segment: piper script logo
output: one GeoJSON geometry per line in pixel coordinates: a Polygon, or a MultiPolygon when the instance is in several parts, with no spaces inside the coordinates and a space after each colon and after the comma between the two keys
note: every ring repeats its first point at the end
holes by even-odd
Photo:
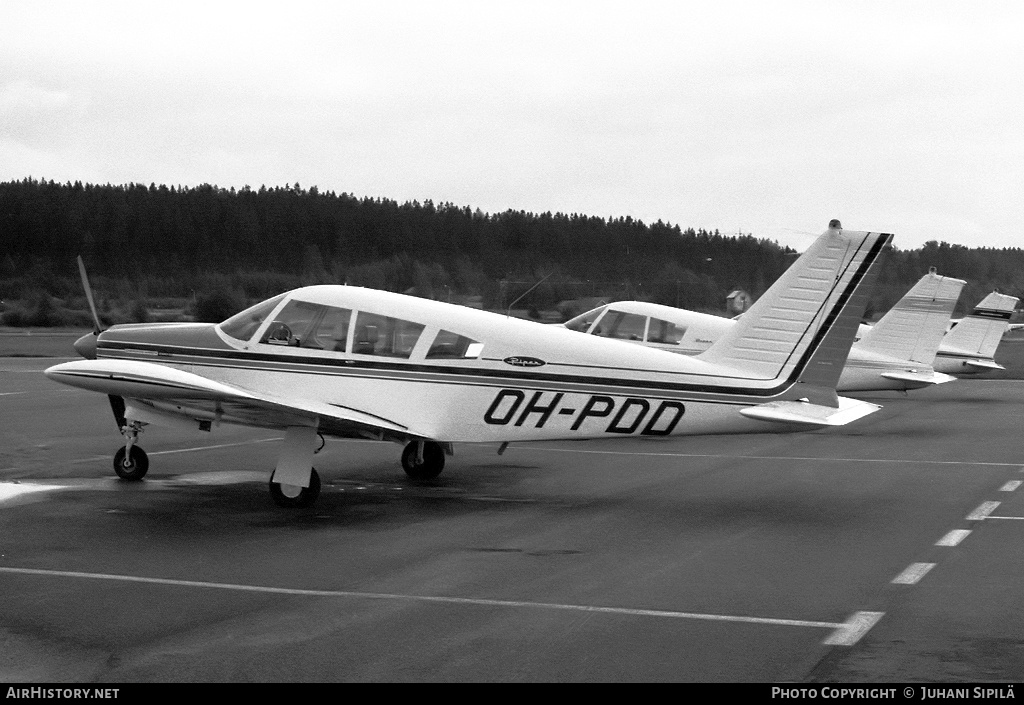
{"type": "Polygon", "coordinates": [[[510,365],[522,367],[537,367],[545,365],[544,361],[533,357],[515,356],[504,358],[503,362],[510,365]]]}

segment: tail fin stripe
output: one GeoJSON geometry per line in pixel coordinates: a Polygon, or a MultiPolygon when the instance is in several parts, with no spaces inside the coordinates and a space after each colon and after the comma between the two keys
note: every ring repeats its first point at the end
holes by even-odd
{"type": "MultiPolygon", "coordinates": [[[[803,371],[808,362],[825,337],[853,294],[857,289],[861,281],[871,268],[875,261],[879,257],[890,238],[877,238],[871,249],[864,258],[860,265],[832,308],[827,318],[822,323],[811,342],[786,382],[795,382],[803,371]]],[[[854,258],[850,258],[841,275],[837,277],[837,284],[852,264],[854,258]]],[[[870,235],[866,234],[857,249],[858,252],[870,235]]]]}

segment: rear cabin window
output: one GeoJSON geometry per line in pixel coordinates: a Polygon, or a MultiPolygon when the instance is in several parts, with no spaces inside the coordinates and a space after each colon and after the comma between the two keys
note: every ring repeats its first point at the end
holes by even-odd
{"type": "Polygon", "coordinates": [[[425,325],[408,321],[366,312],[358,312],[356,320],[352,353],[409,359],[425,325]]]}
{"type": "Polygon", "coordinates": [[[686,327],[681,327],[671,322],[653,318],[651,318],[649,324],[647,342],[654,343],[678,345],[686,331],[686,327]]]}
{"type": "Polygon", "coordinates": [[[472,339],[447,330],[439,331],[426,355],[426,359],[459,359],[478,358],[483,348],[482,344],[472,339]]]}
{"type": "Polygon", "coordinates": [[[283,294],[259,303],[229,318],[220,324],[219,328],[225,334],[240,341],[247,341],[251,339],[265,319],[278,305],[285,295],[283,294]]]}

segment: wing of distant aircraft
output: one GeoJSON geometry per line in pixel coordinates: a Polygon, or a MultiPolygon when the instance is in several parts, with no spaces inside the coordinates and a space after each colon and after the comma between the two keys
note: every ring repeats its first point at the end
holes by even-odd
{"type": "Polygon", "coordinates": [[[379,439],[405,444],[401,465],[413,480],[436,478],[455,442],[501,442],[804,430],[848,423],[878,409],[876,405],[839,397],[834,389],[891,235],[845,231],[835,222],[722,339],[698,357],[686,357],[599,338],[584,338],[564,329],[459,306],[386,292],[345,286],[307,286],[264,301],[218,324],[144,324],[115,326],[83,336],[75,347],[86,359],[60,364],[45,370],[50,379],[108,395],[124,444],[114,457],[114,469],[122,479],[140,480],[148,471],[148,459],[137,442],[147,424],[163,424],[210,431],[225,423],[284,430],[285,437],[269,482],[272,497],[281,506],[307,506],[315,500],[321,483],[312,465],[320,436],[379,439]]]}
{"type": "MultiPolygon", "coordinates": [[[[844,392],[913,389],[954,380],[951,376],[936,372],[931,364],[946,329],[947,323],[965,282],[930,271],[874,326],[858,326],[859,340],[853,344],[838,383],[838,390],[844,392]]],[[[644,302],[628,301],[610,303],[576,317],[565,324],[569,329],[690,355],[702,354],[747,316],[728,318],[644,302]]],[[[785,308],[786,302],[776,302],[785,308]]]]}
{"type": "Polygon", "coordinates": [[[1009,328],[1009,320],[1020,299],[992,291],[969,314],[946,333],[938,349],[934,365],[936,370],[950,374],[966,374],[970,375],[1004,369],[994,358],[1000,341],[1009,328]]]}

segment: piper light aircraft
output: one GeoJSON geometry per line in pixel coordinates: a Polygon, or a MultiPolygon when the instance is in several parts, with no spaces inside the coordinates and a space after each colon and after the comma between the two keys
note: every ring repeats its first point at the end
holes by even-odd
{"type": "MultiPolygon", "coordinates": [[[[857,392],[889,390],[904,391],[952,381],[955,377],[934,371],[932,364],[965,281],[938,275],[932,269],[873,327],[860,326],[865,333],[852,347],[838,382],[838,392],[857,392]]],[[[604,337],[616,338],[687,355],[699,355],[740,322],[747,314],[731,319],[719,316],[643,302],[629,301],[611,303],[580,315],[564,324],[569,329],[604,337]]]]}
{"type": "Polygon", "coordinates": [[[991,292],[968,315],[953,325],[943,338],[933,365],[937,371],[957,375],[972,375],[1006,369],[994,360],[994,356],[1004,335],[1010,328],[1009,320],[1019,301],[1017,297],[991,292]]]}
{"type": "Polygon", "coordinates": [[[114,456],[114,471],[125,480],[142,479],[149,463],[137,440],[147,424],[169,423],[207,431],[226,423],[284,430],[284,439],[268,486],[276,504],[287,507],[311,505],[320,491],[320,478],[312,466],[319,436],[373,439],[403,443],[402,466],[414,481],[436,478],[455,442],[500,442],[529,441],[811,430],[849,423],[881,407],[836,395],[836,383],[892,235],[844,231],[837,220],[820,237],[720,341],[696,358],[584,336],[565,329],[437,301],[356,287],[325,285],[301,288],[264,301],[218,324],[134,324],[114,326],[82,337],[75,346],[86,359],[55,365],[44,372],[52,380],[108,395],[124,444],[114,456]]]}

